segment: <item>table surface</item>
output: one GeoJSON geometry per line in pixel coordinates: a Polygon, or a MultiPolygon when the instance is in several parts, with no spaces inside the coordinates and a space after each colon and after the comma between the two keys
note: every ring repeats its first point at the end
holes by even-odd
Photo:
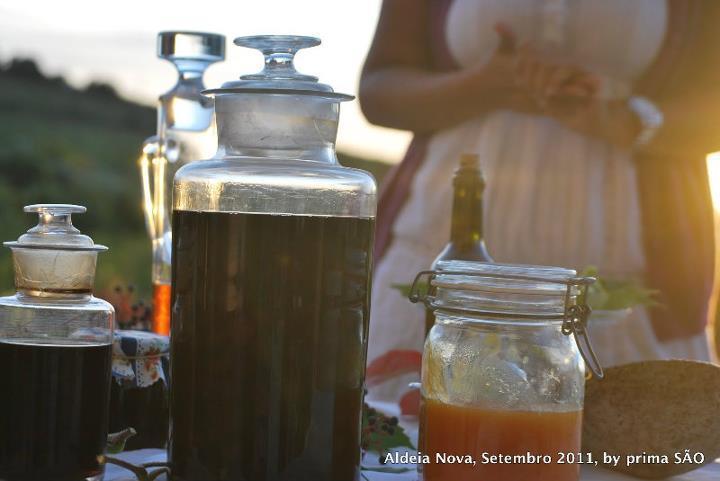
{"type": "MultiPolygon", "coordinates": [[[[667,478],[666,481],[720,481],[720,459],[715,462],[683,475],[667,478]]],[[[581,481],[638,481],[638,478],[627,476],[598,467],[582,466],[581,471],[581,481]]],[[[166,458],[166,451],[159,449],[148,449],[136,451],[129,451],[116,456],[121,459],[136,464],[152,462],[164,462],[166,458]]],[[[409,471],[399,474],[392,474],[368,471],[363,471],[366,481],[417,481],[417,475],[414,465],[395,465],[395,467],[406,467],[409,471]]],[[[136,481],[127,470],[113,465],[107,465],[104,481],[136,481]]],[[[400,418],[400,422],[413,442],[417,441],[417,418],[400,418]]],[[[372,406],[389,415],[399,415],[399,409],[397,405],[371,402],[372,406]]],[[[157,481],[167,481],[165,476],[161,476],[157,481]]],[[[380,465],[375,462],[376,467],[380,465]]]]}
{"type": "MultiPolygon", "coordinates": [[[[720,481],[720,460],[717,462],[681,476],[669,478],[666,481],[720,481]]],[[[581,474],[581,481],[638,481],[638,479],[619,474],[600,468],[583,467],[581,474]]],[[[166,460],[166,454],[164,450],[156,449],[146,449],[148,450],[131,451],[123,453],[117,457],[135,464],[150,462],[161,462],[166,460]]],[[[400,474],[391,474],[364,471],[367,481],[415,481],[417,477],[413,466],[410,471],[400,474]]],[[[117,466],[107,465],[104,481],[137,481],[129,472],[117,466]]],[[[166,481],[165,477],[161,476],[158,481],[166,481]]]]}

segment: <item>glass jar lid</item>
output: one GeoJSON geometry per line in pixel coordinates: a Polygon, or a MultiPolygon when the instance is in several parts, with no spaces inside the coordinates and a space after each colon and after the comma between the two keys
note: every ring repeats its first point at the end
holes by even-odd
{"type": "Polygon", "coordinates": [[[37,204],[24,207],[24,213],[37,213],[39,217],[38,224],[19,237],[17,241],[4,242],[4,246],[12,248],[55,250],[92,251],[98,252],[107,251],[106,246],[95,244],[91,238],[83,234],[73,226],[71,216],[75,213],[80,214],[85,213],[87,209],[83,206],[67,204],[37,204]]]}
{"type": "Polygon", "coordinates": [[[71,295],[87,295],[92,292],[98,252],[106,251],[107,247],[95,244],[91,238],[83,234],[72,225],[71,217],[73,213],[84,213],[87,209],[82,206],[63,204],[39,204],[26,206],[23,211],[30,213],[38,213],[39,223],[19,237],[17,241],[5,242],[4,245],[12,249],[15,274],[15,284],[18,291],[31,296],[49,297],[71,295]]]}
{"type": "Polygon", "coordinates": [[[237,93],[307,95],[333,101],[343,101],[352,100],[354,96],[335,92],[330,85],[318,82],[317,77],[300,73],[294,67],[294,57],[299,50],[316,46],[320,44],[321,40],[314,37],[287,35],[258,35],[254,36],[237,37],[234,41],[236,45],[261,51],[264,57],[264,68],[260,73],[243,75],[239,80],[224,83],[221,88],[205,90],[203,93],[207,95],[217,95],[237,93]]]}
{"type": "Polygon", "coordinates": [[[432,303],[435,308],[443,308],[511,315],[529,319],[543,319],[562,318],[565,312],[567,302],[575,302],[580,291],[579,285],[571,282],[578,277],[575,270],[554,267],[483,263],[467,261],[450,260],[437,262],[435,276],[430,282],[435,294],[432,303]]]}
{"type": "Polygon", "coordinates": [[[590,277],[578,277],[576,271],[557,267],[485,263],[469,261],[450,260],[437,262],[436,270],[420,272],[416,277],[411,290],[410,300],[415,303],[422,300],[429,309],[456,312],[467,315],[486,318],[488,322],[523,324],[539,323],[556,320],[562,322],[562,332],[566,335],[573,335],[585,362],[597,377],[603,378],[603,371],[587,335],[587,321],[591,311],[586,302],[586,288],[596,280],[590,277]]]}
{"type": "Polygon", "coordinates": [[[125,387],[140,388],[148,387],[159,381],[166,383],[170,346],[169,337],[143,331],[129,330],[117,330],[115,334],[113,349],[112,376],[118,384],[125,387]]]}
{"type": "Polygon", "coordinates": [[[210,63],[216,62],[224,60],[225,54],[225,36],[217,34],[204,32],[176,31],[163,31],[158,34],[157,43],[157,51],[158,57],[172,61],[179,60],[195,60],[210,63]]]}

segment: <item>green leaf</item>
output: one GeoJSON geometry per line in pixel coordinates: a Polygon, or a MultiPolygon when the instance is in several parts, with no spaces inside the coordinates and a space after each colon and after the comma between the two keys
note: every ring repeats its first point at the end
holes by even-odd
{"type": "Polygon", "coordinates": [[[398,474],[408,472],[413,470],[413,468],[403,467],[379,466],[363,466],[360,468],[364,471],[377,472],[383,473],[398,474]]]}
{"type": "MultiPolygon", "coordinates": [[[[397,290],[401,293],[403,297],[409,298],[411,293],[412,288],[412,284],[392,284],[392,288],[397,290]]],[[[428,285],[426,281],[422,281],[418,283],[417,292],[421,299],[427,296],[428,290],[428,285]]]]}
{"type": "Polygon", "coordinates": [[[125,449],[125,445],[128,439],[136,435],[136,430],[130,427],[118,432],[109,434],[107,438],[106,453],[111,454],[116,454],[121,453],[125,449]]]}
{"type": "Polygon", "coordinates": [[[639,306],[651,306],[658,305],[656,299],[658,291],[646,288],[639,280],[633,279],[624,280],[608,279],[599,276],[598,269],[594,266],[588,266],[579,275],[597,278],[596,282],[588,288],[588,297],[587,302],[593,310],[621,310],[639,306]]]}
{"type": "Polygon", "coordinates": [[[403,447],[415,449],[410,439],[405,432],[404,428],[399,425],[397,418],[389,417],[383,413],[369,406],[365,403],[363,408],[362,425],[362,444],[365,451],[374,452],[382,454],[393,449],[403,447]]]}

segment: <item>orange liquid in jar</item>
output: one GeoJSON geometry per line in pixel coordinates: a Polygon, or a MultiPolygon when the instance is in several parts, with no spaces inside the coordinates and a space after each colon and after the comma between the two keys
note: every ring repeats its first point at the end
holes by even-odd
{"type": "Polygon", "coordinates": [[[451,405],[431,400],[425,400],[422,407],[420,437],[420,453],[430,456],[430,463],[422,466],[424,481],[579,481],[579,464],[558,464],[559,453],[580,453],[582,411],[560,412],[543,412],[496,410],[451,405]],[[536,456],[549,455],[552,459],[551,464],[483,464],[483,453],[490,455],[524,455],[530,453],[536,456]],[[477,464],[436,464],[436,452],[462,456],[471,455],[477,464]]]}
{"type": "Polygon", "coordinates": [[[170,335],[170,313],[171,291],[171,284],[153,284],[153,300],[152,323],[152,328],[153,332],[163,335],[170,335]]]}

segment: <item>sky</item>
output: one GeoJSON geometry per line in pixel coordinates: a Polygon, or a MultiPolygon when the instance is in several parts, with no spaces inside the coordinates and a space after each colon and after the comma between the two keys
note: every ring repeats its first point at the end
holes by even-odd
{"type": "MultiPolygon", "coordinates": [[[[47,75],[63,75],[73,85],[81,87],[92,81],[111,83],[123,97],[153,106],[155,99],[174,84],[176,73],[171,64],[156,57],[156,33],[165,30],[190,30],[220,33],[228,38],[226,62],[211,66],[205,77],[207,87],[216,87],[225,81],[262,69],[261,54],[232,45],[231,40],[238,36],[261,34],[300,34],[321,37],[322,45],[298,54],[296,65],[299,71],[317,76],[340,92],[357,95],[360,70],[372,38],[382,0],[198,0],[126,0],[113,2],[100,0],[0,0],[0,62],[21,56],[34,58],[47,75]]],[[[390,162],[400,161],[410,137],[409,133],[372,126],[363,117],[357,101],[342,104],[338,144],[338,149],[351,153],[390,162]]]]}

